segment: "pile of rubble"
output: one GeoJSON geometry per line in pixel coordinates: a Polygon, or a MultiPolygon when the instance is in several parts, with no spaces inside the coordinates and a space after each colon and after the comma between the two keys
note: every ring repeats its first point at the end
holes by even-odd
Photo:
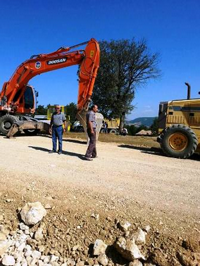
{"type": "MultiPolygon", "coordinates": [[[[119,265],[116,257],[122,257],[122,262],[120,265],[139,266],[168,265],[165,260],[155,263],[154,257],[150,251],[151,250],[146,244],[146,240],[151,229],[148,225],[143,228],[139,228],[131,229],[131,224],[127,221],[120,221],[116,220],[115,223],[120,233],[111,244],[105,243],[105,241],[101,239],[97,239],[92,242],[87,242],[87,248],[82,248],[78,243],[71,248],[71,256],[61,256],[57,250],[50,250],[46,248],[44,238],[48,232],[42,222],[42,220],[48,212],[46,210],[39,201],[34,203],[28,203],[20,210],[19,215],[20,222],[17,231],[9,231],[2,225],[0,225],[0,262],[2,265],[29,266],[37,265],[42,266],[75,265],[79,266],[88,265],[101,265],[106,266],[119,265]],[[80,255],[82,252],[83,256],[80,255]]],[[[177,258],[174,258],[173,265],[188,265],[186,266],[200,265],[200,253],[193,253],[191,258],[186,251],[186,253],[178,253],[177,258]]],[[[97,220],[99,219],[99,214],[91,214],[92,217],[97,220]]],[[[67,233],[68,228],[66,228],[67,233]]]]}

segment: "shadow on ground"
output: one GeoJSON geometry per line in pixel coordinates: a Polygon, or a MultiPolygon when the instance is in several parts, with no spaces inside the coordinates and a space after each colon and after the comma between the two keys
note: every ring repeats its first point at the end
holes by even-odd
{"type": "MultiPolygon", "coordinates": [[[[142,147],[131,145],[118,145],[118,147],[123,148],[127,148],[132,149],[139,150],[143,153],[155,155],[159,156],[163,156],[168,157],[163,153],[162,149],[153,147],[142,147]]],[[[189,158],[187,159],[192,160],[200,161],[200,157],[199,154],[194,154],[189,158]]],[[[174,159],[176,159],[175,157],[174,159]]]]}
{"type": "Polygon", "coordinates": [[[85,144],[87,144],[87,141],[81,140],[67,139],[63,139],[63,141],[74,143],[87,145],[85,144]]]}
{"type": "MultiPolygon", "coordinates": [[[[61,155],[62,157],[64,155],[66,155],[76,157],[77,157],[82,160],[86,160],[85,159],[83,154],[76,153],[67,151],[63,151],[61,155]]],[[[52,154],[51,154],[50,153],[51,150],[41,147],[35,146],[27,146],[30,148],[41,151],[49,153],[50,155],[52,155],[55,153],[52,154]]],[[[60,156],[60,155],[59,155],[56,153],[55,152],[56,155],[60,156]]]]}
{"type": "MultiPolygon", "coordinates": [[[[83,145],[87,144],[87,141],[85,140],[71,139],[65,138],[65,137],[64,135],[63,142],[68,142],[80,144],[85,144],[83,145]]],[[[51,140],[52,136],[50,135],[46,135],[42,134],[38,136],[43,137],[50,138],[51,140]]]]}
{"type": "Polygon", "coordinates": [[[151,154],[155,155],[164,156],[164,155],[161,149],[153,147],[143,147],[131,145],[127,145],[121,144],[123,145],[118,145],[118,147],[123,148],[127,148],[137,150],[139,150],[144,153],[151,154]]]}

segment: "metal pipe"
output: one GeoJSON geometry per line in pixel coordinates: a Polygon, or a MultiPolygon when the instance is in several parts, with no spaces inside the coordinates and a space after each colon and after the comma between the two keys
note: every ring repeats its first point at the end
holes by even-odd
{"type": "Polygon", "coordinates": [[[191,96],[191,87],[189,83],[185,82],[185,84],[187,87],[187,100],[190,100],[191,96]]]}

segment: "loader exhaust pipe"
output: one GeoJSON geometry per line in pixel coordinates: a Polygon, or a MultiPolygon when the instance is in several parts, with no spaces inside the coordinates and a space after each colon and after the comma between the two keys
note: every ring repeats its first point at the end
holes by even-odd
{"type": "Polygon", "coordinates": [[[185,84],[187,87],[187,100],[190,100],[191,96],[191,87],[189,83],[185,82],[185,84]]]}

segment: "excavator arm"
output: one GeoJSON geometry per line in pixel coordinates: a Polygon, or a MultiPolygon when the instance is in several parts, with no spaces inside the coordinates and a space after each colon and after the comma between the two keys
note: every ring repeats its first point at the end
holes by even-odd
{"type": "Polygon", "coordinates": [[[78,97],[77,106],[78,112],[85,110],[87,110],[92,94],[95,80],[99,66],[100,54],[99,44],[95,39],[91,39],[90,41],[83,43],[70,47],[62,47],[53,53],[36,55],[33,56],[28,60],[22,63],[16,70],[8,82],[4,83],[3,88],[0,94],[0,98],[1,102],[0,110],[8,110],[12,109],[14,112],[23,114],[27,112],[22,99],[28,83],[30,79],[37,75],[50,71],[74,65],[79,65],[79,82],[78,97]],[[77,47],[82,45],[86,45],[85,50],[73,50],[77,47]]]}

